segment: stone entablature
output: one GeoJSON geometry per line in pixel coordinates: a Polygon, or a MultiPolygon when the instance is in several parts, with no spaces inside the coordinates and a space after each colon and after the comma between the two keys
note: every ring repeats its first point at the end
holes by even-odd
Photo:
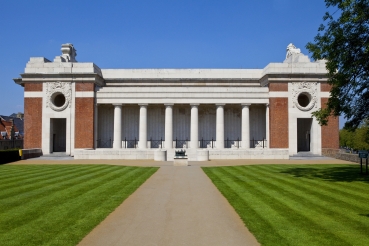
{"type": "MultiPolygon", "coordinates": [[[[287,48],[286,58],[283,63],[271,63],[263,69],[101,69],[93,63],[77,63],[76,58],[76,50],[72,44],[64,44],[62,48],[62,55],[55,58],[53,62],[43,57],[32,57],[26,66],[25,71],[15,82],[25,87],[25,98],[42,99],[37,101],[37,117],[42,117],[42,139],[31,137],[32,147],[42,147],[44,154],[52,152],[56,141],[52,136],[59,133],[53,127],[66,127],[65,134],[66,154],[74,155],[74,149],[96,149],[103,141],[110,148],[117,150],[129,147],[141,149],[150,149],[153,139],[163,141],[159,146],[168,150],[175,148],[174,144],[179,135],[186,148],[193,149],[208,147],[219,149],[232,148],[232,151],[244,149],[252,151],[257,146],[283,151],[269,156],[285,156],[285,150],[291,155],[296,154],[304,136],[309,137],[309,151],[320,155],[322,146],[322,129],[315,120],[310,123],[311,113],[322,106],[322,98],[329,98],[325,62],[313,62],[291,43],[287,48]],[[296,136],[299,127],[303,121],[304,135],[296,136]],[[212,143],[203,144],[204,138],[212,143]],[[36,146],[40,141],[42,146],[36,146]]],[[[247,155],[221,151],[224,155],[216,158],[224,158],[228,155],[232,158],[247,155]]],[[[325,132],[335,133],[338,129],[334,123],[334,128],[323,128],[325,132]]],[[[33,127],[26,119],[26,130],[31,131],[33,127]]],[[[32,120],[32,112],[24,112],[32,120]]],[[[30,111],[33,107],[28,105],[26,111],[30,111]]]]}

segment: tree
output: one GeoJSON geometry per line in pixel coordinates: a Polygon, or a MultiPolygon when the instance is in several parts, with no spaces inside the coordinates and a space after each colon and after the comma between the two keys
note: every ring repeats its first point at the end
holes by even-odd
{"type": "Polygon", "coordinates": [[[332,14],[327,12],[323,18],[325,25],[323,24],[319,27],[317,36],[314,38],[314,42],[310,42],[305,46],[312,54],[312,58],[316,60],[325,59],[328,72],[328,83],[332,86],[331,91],[331,95],[325,107],[313,113],[321,125],[326,125],[328,121],[329,116],[338,116],[343,114],[347,120],[344,128],[355,129],[365,120],[369,118],[369,0],[325,0],[326,6],[336,9],[332,14]]]}
{"type": "Polygon", "coordinates": [[[341,129],[340,132],[340,146],[347,147],[356,150],[369,150],[369,121],[367,120],[366,120],[356,129],[352,131],[353,130],[341,129]]]}

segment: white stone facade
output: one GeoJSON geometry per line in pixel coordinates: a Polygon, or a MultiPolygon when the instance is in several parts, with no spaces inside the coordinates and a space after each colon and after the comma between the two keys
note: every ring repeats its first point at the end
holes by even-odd
{"type": "Polygon", "coordinates": [[[295,47],[289,44],[285,63],[271,63],[263,69],[101,69],[92,63],[78,63],[75,59],[76,53],[72,44],[65,44],[62,48],[63,55],[55,58],[53,63],[44,58],[31,58],[21,78],[14,80],[21,85],[42,83],[42,91],[25,90],[25,98],[42,98],[42,143],[40,147],[45,155],[55,151],[55,144],[64,145],[66,154],[82,159],[162,159],[165,152],[165,160],[173,160],[175,149],[186,149],[190,161],[201,159],[285,159],[301,150],[320,155],[322,147],[321,128],[314,119],[309,129],[309,121],[297,119],[311,119],[311,113],[321,107],[321,98],[329,98],[329,92],[321,92],[321,83],[326,83],[326,75],[325,62],[312,62],[295,47]],[[279,126],[274,122],[270,122],[278,107],[271,103],[272,98],[276,99],[280,98],[288,100],[288,105],[282,113],[286,115],[288,124],[285,143],[279,142],[270,137],[275,135],[274,129],[279,126]],[[93,145],[84,144],[78,133],[84,129],[78,121],[81,116],[75,112],[81,112],[82,99],[91,99],[93,112],[90,119],[85,120],[93,124],[90,131],[85,134],[87,139],[92,139],[93,145]],[[298,121],[308,136],[306,144],[302,136],[298,136],[298,121]],[[271,83],[277,84],[285,89],[272,89],[271,83]],[[86,84],[92,84],[92,90],[84,90],[86,84]],[[58,128],[58,133],[62,132],[63,137],[59,137],[54,128],[58,128]],[[65,119],[64,123],[54,119],[65,119]],[[57,102],[59,93],[61,102],[57,102]]]}

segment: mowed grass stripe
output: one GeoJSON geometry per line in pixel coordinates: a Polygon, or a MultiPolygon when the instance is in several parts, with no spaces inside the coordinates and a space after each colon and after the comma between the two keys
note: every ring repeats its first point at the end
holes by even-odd
{"type": "MultiPolygon", "coordinates": [[[[309,178],[309,177],[300,176],[299,178],[304,179],[304,182],[308,182],[310,183],[328,188],[334,192],[339,192],[346,196],[357,196],[355,197],[351,197],[355,199],[366,198],[367,187],[363,186],[359,186],[354,182],[321,182],[318,180],[309,178]]],[[[272,170],[278,174],[283,174],[286,176],[291,177],[292,174],[288,171],[289,169],[286,170],[286,166],[284,169],[280,169],[270,166],[272,170]]],[[[322,168],[315,168],[307,167],[309,168],[299,167],[295,167],[291,166],[291,169],[300,169],[302,173],[304,169],[318,171],[322,168]]],[[[353,165],[349,165],[349,169],[356,171],[356,174],[360,174],[358,166],[353,165]]],[[[264,166],[259,168],[263,170],[268,170],[268,166],[264,166]]],[[[341,167],[332,165],[332,168],[343,168],[341,167]]],[[[297,176],[292,176],[295,177],[297,176]]]]}
{"type": "Polygon", "coordinates": [[[227,174],[223,172],[222,168],[203,168],[204,172],[208,175],[219,190],[227,199],[231,204],[234,208],[238,214],[248,214],[253,216],[249,216],[246,222],[242,216],[241,218],[247,226],[249,224],[253,226],[248,228],[253,234],[259,231],[264,231],[264,241],[279,242],[284,240],[282,236],[275,232],[272,221],[268,221],[270,217],[276,218],[280,216],[270,207],[270,206],[259,199],[250,194],[245,192],[244,194],[240,195],[234,190],[232,183],[231,177],[227,177],[227,174]],[[253,199],[253,203],[247,203],[248,199],[253,199]],[[264,213],[260,213],[261,210],[264,213]]]}
{"type": "MultiPolygon", "coordinates": [[[[65,223],[63,230],[59,230],[55,237],[50,241],[51,245],[58,245],[59,240],[61,242],[67,241],[71,234],[80,231],[83,225],[85,220],[89,220],[93,219],[96,225],[100,223],[106,216],[100,216],[104,211],[108,211],[111,205],[109,201],[114,202],[116,207],[132,193],[142,184],[134,179],[138,177],[144,179],[151,177],[151,173],[141,170],[140,174],[136,173],[137,176],[131,176],[131,182],[125,186],[126,192],[120,192],[121,188],[118,186],[114,187],[115,192],[120,195],[109,196],[111,195],[101,196],[100,198],[101,204],[96,203],[90,214],[80,215],[80,221],[78,221],[71,227],[67,225],[73,224],[73,221],[69,221],[69,223],[65,223]]],[[[89,195],[91,203],[95,196],[100,196],[99,191],[95,191],[89,195]]],[[[88,198],[80,197],[81,202],[85,202],[88,198]]],[[[90,226],[87,230],[91,231],[94,227],[90,226]]],[[[66,214],[64,217],[69,217],[71,216],[66,214]]],[[[51,221],[50,219],[46,221],[51,221]]],[[[111,187],[113,184],[110,184],[111,187]]]]}
{"type": "MultiPolygon", "coordinates": [[[[63,203],[63,201],[68,202],[69,199],[74,199],[82,192],[86,192],[95,189],[97,184],[101,182],[107,182],[123,174],[113,172],[109,169],[104,168],[104,169],[92,173],[88,175],[85,174],[75,178],[66,180],[63,182],[57,182],[39,189],[25,198],[21,196],[19,199],[9,201],[13,203],[4,203],[4,208],[7,204],[10,209],[4,209],[6,214],[1,213],[2,220],[6,225],[8,221],[15,227],[22,225],[22,221],[28,217],[34,219],[40,216],[43,216],[45,212],[44,208],[49,207],[56,206],[63,203]],[[13,215],[18,213],[23,213],[26,218],[22,217],[14,216],[9,217],[5,214],[13,215]],[[18,207],[28,202],[27,206],[28,210],[20,210],[18,207]],[[32,200],[29,201],[25,200],[32,196],[32,200]],[[49,196],[50,193],[55,193],[57,195],[49,196]],[[98,180],[97,177],[101,177],[98,180]]],[[[123,167],[124,174],[120,177],[123,179],[130,175],[131,167],[123,167]]],[[[138,169],[133,169],[133,172],[138,171],[138,169]]],[[[12,228],[3,228],[9,230],[12,228]]]]}
{"type": "MultiPolygon", "coordinates": [[[[74,229],[64,233],[64,229],[74,222],[67,219],[77,217],[83,220],[83,212],[80,212],[81,208],[75,209],[71,209],[76,204],[81,204],[82,208],[90,208],[90,214],[95,215],[94,211],[100,211],[109,198],[110,197],[104,194],[99,194],[98,188],[111,187],[122,174],[123,173],[119,172],[109,178],[106,182],[102,182],[100,187],[88,190],[81,196],[77,197],[73,196],[65,200],[65,203],[56,205],[45,211],[42,217],[35,218],[26,225],[23,225],[14,229],[13,236],[19,235],[19,233],[24,234],[24,239],[21,243],[33,242],[33,234],[27,234],[27,228],[38,226],[40,230],[54,235],[54,242],[56,238],[60,238],[60,235],[64,234],[64,240],[56,240],[59,241],[65,241],[69,237],[69,233],[74,233],[74,229]],[[49,228],[53,228],[56,226],[63,230],[54,231],[49,228]],[[59,214],[58,218],[54,217],[55,213],[59,214]]],[[[128,178],[133,175],[134,172],[139,175],[140,170],[133,170],[131,176],[129,174],[121,178],[128,178]]],[[[119,186],[110,188],[117,193],[120,188],[119,186]]],[[[130,182],[126,188],[128,188],[135,182],[130,182]]],[[[126,198],[123,192],[121,200],[126,198]]],[[[100,221],[105,217],[99,218],[98,216],[97,221],[100,221]]],[[[35,239],[34,244],[40,243],[35,239]]],[[[50,242],[52,246],[55,244],[50,242]]],[[[92,220],[90,216],[89,220],[92,220]]]]}
{"type": "MultiPolygon", "coordinates": [[[[299,212],[304,207],[300,204],[292,200],[287,196],[280,196],[279,191],[272,189],[272,185],[270,183],[263,181],[261,178],[256,180],[258,182],[248,182],[250,188],[249,191],[256,197],[263,199],[263,204],[268,204],[271,209],[278,213],[280,217],[276,217],[276,219],[272,221],[274,230],[285,238],[289,238],[293,245],[300,243],[303,245],[313,242],[317,245],[324,245],[330,242],[324,239],[324,235],[330,234],[329,236],[337,241],[341,241],[341,239],[332,232],[326,230],[326,227],[321,225],[320,222],[315,220],[315,217],[299,212]],[[290,232],[297,229],[302,231],[299,235],[290,232]],[[292,227],[285,226],[293,224],[292,227]],[[316,241],[314,236],[318,236],[316,241]]],[[[245,189],[243,185],[245,182],[239,176],[240,174],[236,166],[231,169],[226,167],[225,171],[237,181],[237,186],[236,186],[241,194],[245,189]]],[[[256,181],[252,176],[248,176],[249,181],[256,181]]],[[[262,214],[265,213],[264,209],[258,211],[262,214]]]]}
{"type": "MultiPolygon", "coordinates": [[[[367,224],[367,220],[362,216],[358,216],[358,212],[362,211],[357,206],[353,206],[341,199],[333,198],[334,194],[328,192],[324,195],[318,196],[318,190],[324,191],[324,189],[316,189],[316,187],[310,187],[311,190],[302,187],[305,186],[305,182],[300,182],[296,179],[290,179],[295,181],[290,183],[280,179],[281,176],[275,175],[272,181],[270,179],[264,180],[265,172],[258,170],[260,171],[249,172],[247,177],[259,178],[261,184],[263,184],[269,193],[274,192],[279,196],[278,199],[292,209],[296,211],[296,207],[308,218],[326,229],[328,228],[335,227],[337,231],[345,231],[343,236],[341,232],[339,235],[344,241],[347,234],[356,234],[356,236],[366,237],[366,232],[365,227],[367,224]],[[330,204],[325,206],[321,203],[330,204]],[[345,210],[341,209],[345,206],[345,210]],[[334,216],[334,220],[330,219],[334,216]],[[324,215],[322,219],[322,214],[324,215]]],[[[235,171],[240,170],[240,168],[236,166],[235,171]]]]}
{"type": "MultiPolygon", "coordinates": [[[[23,182],[28,182],[32,181],[33,178],[38,178],[47,175],[51,174],[51,175],[63,173],[63,174],[72,173],[76,171],[77,170],[81,170],[81,167],[77,166],[72,166],[69,168],[66,166],[59,168],[51,168],[54,166],[46,165],[32,165],[33,169],[28,169],[28,172],[24,173],[22,173],[22,175],[15,176],[8,179],[3,179],[4,182],[1,183],[1,185],[5,185],[11,183],[17,183],[26,184],[23,182]],[[22,178],[27,178],[23,180],[22,178]],[[38,167],[42,167],[41,169],[38,167]]],[[[99,166],[94,167],[97,169],[101,169],[103,167],[99,166]]],[[[1,168],[0,171],[1,173],[1,168]]],[[[93,169],[89,170],[90,171],[93,169]]]]}
{"type": "MultiPolygon", "coordinates": [[[[98,165],[85,165],[80,167],[68,166],[77,173],[81,172],[82,175],[86,170],[90,170],[98,171],[99,175],[89,176],[89,179],[80,179],[76,176],[72,178],[68,178],[71,182],[62,182],[61,188],[42,188],[45,194],[42,198],[30,196],[28,200],[16,209],[8,211],[0,217],[0,239],[1,245],[75,245],[91,230],[135,190],[149,177],[158,169],[156,168],[124,167],[118,166],[98,165]]],[[[55,165],[55,171],[66,170],[55,165]]],[[[0,199],[0,208],[4,200],[0,199]]],[[[34,168],[43,169],[42,165],[34,168]]],[[[59,183],[55,183],[50,186],[57,186],[59,183]]],[[[19,170],[23,170],[21,166],[19,170]]],[[[63,172],[59,174],[63,176],[63,172]]]]}
{"type": "MultiPolygon", "coordinates": [[[[5,179],[10,178],[16,176],[20,177],[26,175],[24,174],[29,174],[31,175],[36,174],[42,172],[52,172],[56,171],[54,167],[57,165],[51,165],[43,164],[45,165],[39,164],[41,165],[27,165],[27,167],[24,165],[20,165],[22,166],[25,168],[24,169],[20,171],[18,167],[19,165],[0,165],[0,172],[0,177],[5,180],[5,179]],[[35,168],[35,166],[43,166],[43,168],[41,169],[35,168]],[[1,169],[1,168],[5,168],[3,169],[1,169]]],[[[56,169],[61,170],[69,170],[71,169],[67,167],[71,166],[72,169],[74,165],[62,165],[64,166],[56,169]]]]}
{"type": "MultiPolygon", "coordinates": [[[[6,181],[11,180],[15,177],[20,177],[18,178],[24,177],[28,177],[28,175],[31,176],[40,172],[40,170],[34,169],[35,168],[29,169],[25,169],[21,171],[18,172],[17,169],[14,169],[10,170],[7,165],[5,169],[5,165],[0,165],[0,180],[2,181],[6,181]],[[2,169],[3,167],[4,169],[2,169]]],[[[53,170],[46,170],[46,169],[42,171],[44,172],[51,171],[53,170]]]]}
{"type": "MultiPolygon", "coordinates": [[[[330,188],[338,183],[342,186],[363,186],[369,189],[368,180],[360,176],[357,178],[352,175],[353,168],[342,166],[332,168],[337,168],[335,175],[329,175],[330,182],[324,177],[308,177],[317,182],[318,187],[310,184],[305,185],[305,178],[286,175],[291,167],[283,165],[266,166],[262,166],[232,167],[224,167],[223,170],[227,170],[224,175],[217,178],[232,184],[221,187],[223,183],[212,181],[225,196],[240,215],[248,227],[262,244],[269,245],[333,245],[354,245],[368,245],[369,222],[368,224],[369,210],[364,210],[356,210],[355,206],[361,208],[369,204],[368,200],[351,202],[352,198],[347,199],[336,197],[344,202],[339,202],[333,206],[324,206],[318,203],[329,204],[331,198],[321,195],[320,186],[330,186],[322,189],[324,194],[328,188],[328,194],[333,194],[330,188]],[[277,224],[276,231],[268,232],[277,235],[283,235],[283,230],[288,231],[281,241],[269,240],[270,236],[263,230],[261,225],[264,221],[277,224]],[[262,207],[258,210],[264,215],[264,219],[255,224],[255,216],[251,213],[246,213],[241,210],[245,207],[255,206],[262,207]],[[288,219],[275,216],[266,209],[267,205],[260,205],[261,200],[266,204],[278,211],[274,214],[283,214],[288,219]],[[229,192],[243,197],[243,203],[234,203],[232,200],[242,201],[242,199],[227,196],[229,192]],[[350,178],[339,177],[341,168],[349,172],[350,178]],[[333,180],[345,180],[351,182],[338,182],[333,180]],[[305,232],[309,233],[307,238],[305,232]],[[363,214],[356,214],[361,211],[363,214]],[[229,187],[233,188],[231,192],[229,187]]],[[[332,166],[319,166],[324,174],[325,171],[331,172],[332,166]]],[[[213,178],[208,169],[216,168],[203,168],[213,181],[213,178]]],[[[314,168],[311,166],[304,166],[308,168],[314,168]]],[[[266,223],[266,228],[271,227],[266,223]]]]}
{"type": "Polygon", "coordinates": [[[16,198],[13,199],[26,198],[31,195],[34,196],[38,193],[42,193],[46,189],[52,189],[52,187],[56,186],[63,189],[62,185],[70,185],[70,183],[75,183],[81,180],[88,179],[100,174],[103,171],[107,173],[110,172],[102,167],[98,168],[92,169],[80,169],[78,173],[75,169],[65,172],[61,176],[60,172],[55,171],[47,175],[40,174],[38,177],[34,177],[30,179],[30,181],[20,182],[16,185],[12,187],[5,189],[4,187],[3,192],[0,192],[0,199],[6,197],[10,202],[13,195],[16,198]],[[39,189],[42,188],[42,190],[39,189]]]}
{"type": "MultiPolygon", "coordinates": [[[[313,200],[321,202],[314,205],[323,206],[328,206],[332,207],[338,204],[342,204],[351,209],[355,210],[366,209],[367,207],[365,204],[368,200],[367,196],[352,195],[346,192],[340,192],[340,190],[335,187],[334,188],[335,184],[322,184],[304,178],[302,183],[300,179],[292,179],[283,175],[275,175],[273,178],[273,182],[277,185],[279,189],[283,187],[289,187],[289,189],[293,189],[293,193],[301,197],[309,196],[313,200]]],[[[261,170],[256,170],[247,175],[253,175],[259,177],[265,173],[261,170]]],[[[287,190],[284,192],[288,192],[288,188],[287,190]]]]}
{"type": "MultiPolygon", "coordinates": [[[[316,180],[306,179],[307,178],[293,179],[285,175],[275,175],[274,179],[286,185],[290,185],[291,188],[295,187],[296,191],[305,192],[305,195],[310,195],[312,199],[321,201],[325,201],[316,205],[322,205],[332,207],[330,208],[334,207],[338,204],[342,205],[353,210],[364,210],[368,208],[366,204],[368,201],[368,195],[363,192],[355,192],[345,189],[345,184],[339,184],[331,182],[320,182],[316,180]]],[[[264,168],[260,168],[260,170],[256,170],[252,173],[258,174],[264,168]]]]}
{"type": "MultiPolygon", "coordinates": [[[[229,189],[225,188],[224,193],[226,197],[239,215],[248,215],[246,221],[245,216],[241,216],[241,218],[247,226],[250,231],[254,234],[262,245],[274,245],[281,241],[283,245],[288,245],[285,238],[289,237],[290,245],[296,245],[306,243],[305,239],[309,240],[310,236],[308,232],[304,230],[301,230],[301,226],[289,227],[284,226],[293,223],[296,218],[286,216],[286,211],[278,208],[273,200],[271,201],[261,192],[253,187],[253,185],[245,185],[243,181],[234,176],[222,168],[219,168],[222,173],[218,176],[228,184],[229,189]],[[237,195],[238,202],[234,202],[227,194],[231,191],[237,195]],[[245,206],[251,207],[255,212],[253,213],[249,212],[245,214],[244,210],[245,206]],[[297,236],[296,230],[300,231],[297,236]],[[258,220],[258,218],[262,218],[262,220],[258,220]],[[252,203],[248,202],[252,200],[252,203]],[[262,232],[260,237],[260,232],[262,232]]],[[[327,241],[319,237],[318,238],[319,244],[323,245],[327,243],[327,241]]],[[[301,220],[302,222],[306,222],[305,220],[301,220]]]]}
{"type": "MultiPolygon", "coordinates": [[[[9,184],[18,183],[22,182],[24,180],[21,178],[28,178],[25,180],[29,181],[31,178],[40,176],[40,174],[45,175],[51,173],[55,173],[55,170],[51,169],[46,169],[42,170],[34,168],[30,169],[27,169],[27,171],[20,173],[12,173],[12,175],[8,175],[7,173],[2,171],[1,166],[0,167],[0,173],[2,173],[1,182],[0,184],[2,188],[7,188],[9,184]]],[[[14,169],[15,171],[17,170],[15,169],[14,169]]]]}

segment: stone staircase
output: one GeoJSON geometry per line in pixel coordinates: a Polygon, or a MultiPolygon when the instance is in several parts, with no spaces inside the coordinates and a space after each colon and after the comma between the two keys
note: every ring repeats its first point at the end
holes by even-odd
{"type": "Polygon", "coordinates": [[[291,156],[290,155],[290,159],[329,159],[331,158],[320,155],[314,154],[309,151],[302,151],[298,152],[298,153],[291,156]]]}

